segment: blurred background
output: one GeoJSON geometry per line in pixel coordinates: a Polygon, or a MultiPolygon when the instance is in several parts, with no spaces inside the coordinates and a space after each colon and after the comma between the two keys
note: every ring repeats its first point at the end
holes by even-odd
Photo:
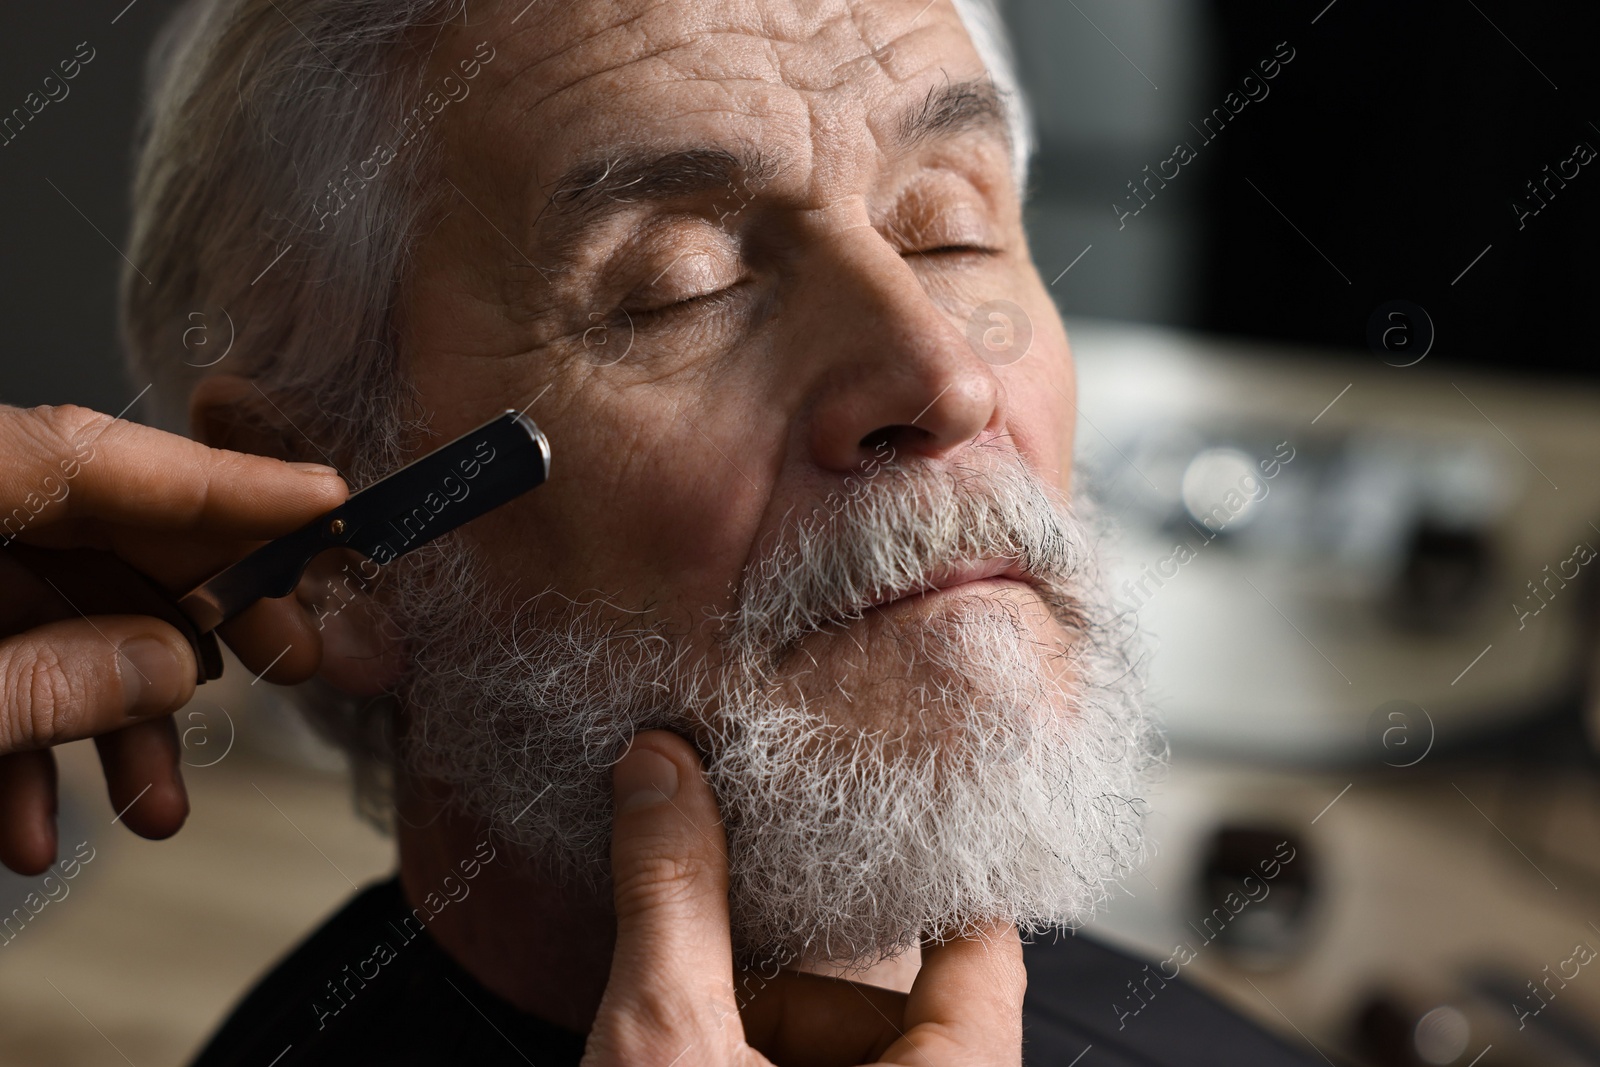
{"type": "MultiPolygon", "coordinates": [[[[1151,801],[1157,856],[1117,894],[1094,931],[1166,963],[1330,1064],[1600,1065],[1600,1058],[1600,844],[1600,562],[1600,366],[1591,334],[1600,198],[1596,8],[1573,3],[1446,0],[1011,0],[1007,7],[1040,138],[1029,220],[1037,263],[1068,320],[1080,368],[1080,479],[1100,503],[1116,598],[1154,637],[1147,671],[1172,744],[1173,770],[1151,801]]],[[[62,853],[87,856],[69,888],[0,945],[0,1062],[50,1064],[179,1062],[284,948],[392,862],[388,841],[356,819],[336,760],[310,740],[279,695],[243,685],[237,667],[180,715],[194,816],[177,839],[149,845],[114,827],[91,751],[63,750],[62,853]]],[[[0,108],[22,100],[64,58],[84,63],[67,96],[0,137],[2,401],[19,405],[73,402],[137,416],[137,391],[120,371],[113,315],[139,69],[165,0],[14,7],[0,14],[0,108]]],[[[0,876],[0,914],[9,914],[37,880],[0,876]]],[[[1131,993],[1105,1011],[1133,1027],[1144,1004],[1131,993]]]]}

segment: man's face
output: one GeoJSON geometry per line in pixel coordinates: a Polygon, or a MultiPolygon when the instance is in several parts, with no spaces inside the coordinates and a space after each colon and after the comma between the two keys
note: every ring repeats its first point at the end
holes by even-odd
{"type": "Polygon", "coordinates": [[[1085,578],[1086,545],[1065,510],[1074,405],[1067,338],[1027,252],[1002,108],[956,11],[943,0],[835,0],[810,14],[773,2],[536,6],[508,5],[485,25],[453,30],[434,56],[441,73],[487,38],[496,51],[445,125],[444,219],[421,240],[401,312],[403,359],[433,430],[447,439],[504,407],[527,408],[553,444],[550,484],[481,521],[436,572],[405,571],[394,597],[416,653],[402,690],[413,771],[451,783],[461,800],[532,854],[572,873],[603,878],[609,807],[606,770],[634,730],[665,725],[699,742],[728,827],[732,932],[744,956],[865,960],[912,944],[920,931],[1000,918],[1035,927],[1078,917],[1137,852],[1137,796],[1149,735],[1124,682],[1131,673],[1085,578]]]}
{"type": "MultiPolygon", "coordinates": [[[[496,49],[469,97],[447,116],[445,219],[420,245],[404,319],[407,366],[437,431],[448,439],[503,407],[528,408],[554,444],[553,480],[535,496],[479,525],[505,580],[530,593],[551,586],[575,598],[602,593],[628,609],[649,609],[711,647],[709,610],[732,610],[740,575],[768,540],[886,459],[957,470],[986,444],[1019,455],[1046,482],[1065,489],[1073,430],[1071,361],[1063,329],[1027,252],[1006,131],[981,63],[953,7],[946,1],[539,4],[503,4],[486,25],[457,30],[436,55],[443,71],[486,38],[496,49]],[[966,334],[975,307],[1000,298],[1021,307],[1033,334],[1026,354],[971,345],[966,334]]],[[[855,642],[897,639],[897,627],[863,624],[855,642]]],[[[980,317],[990,343],[1004,345],[1006,322],[980,317]]],[[[1033,594],[1013,582],[983,592],[1026,600],[1033,594]]]]}

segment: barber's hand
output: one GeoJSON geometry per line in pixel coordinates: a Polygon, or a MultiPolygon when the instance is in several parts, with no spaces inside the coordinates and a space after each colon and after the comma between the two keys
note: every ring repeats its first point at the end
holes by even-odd
{"type": "MultiPolygon", "coordinates": [[[[19,409],[0,405],[0,545],[14,539],[45,548],[93,548],[111,552],[169,589],[183,590],[243,555],[255,542],[282,535],[343,502],[348,490],[330,468],[212,449],[194,441],[78,407],[19,409]]],[[[56,857],[56,771],[50,745],[94,736],[114,807],[124,824],[145,837],[165,837],[178,830],[188,811],[179,769],[180,747],[170,714],[191,699],[198,669],[192,648],[175,628],[152,617],[131,614],[84,617],[0,547],[0,862],[22,874],[42,872],[56,857]]],[[[295,638],[298,646],[274,666],[269,681],[301,681],[316,669],[316,650],[306,651],[309,623],[292,598],[258,603],[221,631],[249,669],[259,672],[295,638]]]]}
{"type": "Polygon", "coordinates": [[[1015,928],[998,925],[983,939],[963,939],[924,948],[921,970],[909,995],[835,979],[783,971],[774,979],[745,975],[736,987],[729,928],[725,842],[716,803],[692,746],[673,734],[657,731],[641,734],[614,772],[616,806],[612,855],[618,930],[611,976],[587,1044],[584,1067],[754,1067],[771,1063],[816,1065],[901,1064],[928,1067],[1020,1064],[1021,1010],[1026,977],[1015,928]]]}

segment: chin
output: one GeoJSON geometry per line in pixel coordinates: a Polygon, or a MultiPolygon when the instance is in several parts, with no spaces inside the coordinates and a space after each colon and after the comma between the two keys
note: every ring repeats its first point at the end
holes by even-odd
{"type": "Polygon", "coordinates": [[[889,613],[806,643],[801,663],[776,684],[725,695],[708,749],[708,770],[729,830],[731,916],[738,953],[747,965],[803,961],[856,969],[895,956],[924,936],[957,936],[999,919],[1033,932],[1082,922],[1115,879],[1131,871],[1141,853],[1142,794],[1154,751],[1133,691],[1090,678],[1092,650],[1080,647],[1078,668],[1061,670],[1072,648],[1042,643],[1019,603],[990,596],[953,598],[913,630],[889,613]]]}
{"type": "Polygon", "coordinates": [[[1079,676],[1071,667],[1077,638],[1062,625],[1028,584],[1001,578],[900,598],[812,633],[783,656],[772,678],[785,699],[799,703],[841,729],[878,734],[910,752],[924,746],[936,752],[967,747],[952,742],[951,730],[970,730],[973,718],[986,708],[989,716],[1031,726],[1072,713],[1079,676]]]}

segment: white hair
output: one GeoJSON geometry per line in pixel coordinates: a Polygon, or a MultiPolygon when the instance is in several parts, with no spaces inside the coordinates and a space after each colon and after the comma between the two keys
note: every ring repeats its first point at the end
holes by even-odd
{"type": "MultiPolygon", "coordinates": [[[[150,384],[146,420],[179,433],[190,433],[188,403],[196,384],[215,369],[251,378],[276,410],[259,428],[276,436],[286,456],[335,464],[356,488],[401,464],[404,441],[422,421],[398,365],[395,308],[413,250],[438,196],[437,147],[424,132],[333,214],[315,208],[378,146],[393,143],[397,129],[419,110],[431,41],[464,9],[464,0],[189,0],[178,7],[149,56],[146,104],[137,137],[131,232],[121,290],[123,336],[132,373],[150,384]]],[[[359,708],[308,682],[314,722],[349,751],[366,813],[380,817],[388,805],[379,793],[390,709],[382,701],[359,708]]],[[[1008,107],[1018,186],[1022,188],[1033,143],[1028,119],[995,0],[953,0],[1008,107]]]]}

